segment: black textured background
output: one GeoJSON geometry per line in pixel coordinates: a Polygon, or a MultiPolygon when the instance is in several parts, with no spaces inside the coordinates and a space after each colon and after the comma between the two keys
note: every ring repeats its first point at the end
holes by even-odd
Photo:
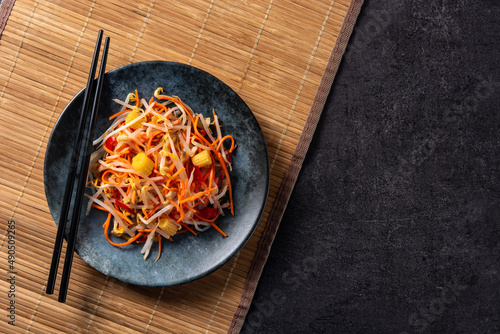
{"type": "Polygon", "coordinates": [[[244,326],[243,333],[500,333],[500,169],[500,2],[492,0],[404,1],[385,1],[366,1],[333,85],[329,99],[283,219],[244,326]]]}

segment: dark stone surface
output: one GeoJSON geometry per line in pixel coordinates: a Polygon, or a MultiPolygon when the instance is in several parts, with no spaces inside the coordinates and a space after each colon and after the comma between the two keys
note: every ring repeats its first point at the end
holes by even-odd
{"type": "Polygon", "coordinates": [[[242,333],[500,333],[500,106],[500,5],[499,1],[455,0],[426,2],[413,0],[399,4],[386,0],[365,2],[354,33],[332,88],[330,96],[282,222],[245,323],[242,333]]]}

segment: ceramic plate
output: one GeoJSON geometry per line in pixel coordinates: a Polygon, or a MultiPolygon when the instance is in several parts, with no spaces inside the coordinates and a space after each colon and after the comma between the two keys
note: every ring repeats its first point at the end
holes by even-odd
{"type": "MultiPolygon", "coordinates": [[[[235,215],[228,213],[218,220],[218,224],[229,236],[224,238],[212,228],[195,236],[185,233],[175,237],[175,242],[163,243],[161,258],[155,263],[159,248],[155,245],[146,262],[140,252],[142,245],[134,244],[119,248],[111,245],[105,240],[102,226],[107,216],[105,212],[93,209],[87,217],[83,208],[76,243],[76,251],[81,258],[100,272],[127,283],[144,286],[171,286],[189,282],[211,273],[232,258],[246,243],[255,229],[263,212],[269,188],[269,160],[263,134],[253,114],[241,98],[228,86],[212,75],[194,67],[178,63],[159,61],[151,61],[127,65],[106,73],[101,99],[95,136],[102,134],[110,124],[108,117],[120,110],[121,106],[111,100],[115,98],[124,100],[128,93],[137,89],[140,96],[150,99],[157,87],[163,87],[165,95],[178,96],[196,112],[208,117],[214,108],[222,123],[223,133],[233,135],[238,147],[233,153],[233,170],[230,175],[232,179],[235,215]]],[[[46,197],[54,222],[58,223],[70,157],[83,99],[83,90],[74,97],[61,114],[51,134],[46,152],[44,168],[44,178],[46,197]]],[[[88,205],[85,197],[83,206],[88,205]]]]}

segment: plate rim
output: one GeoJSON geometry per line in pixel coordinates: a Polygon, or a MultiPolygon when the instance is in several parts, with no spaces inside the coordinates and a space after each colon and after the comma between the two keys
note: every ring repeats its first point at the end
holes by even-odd
{"type": "MultiPolygon", "coordinates": [[[[253,226],[237,246],[220,261],[208,269],[186,278],[176,279],[169,282],[161,282],[150,284],[140,284],[128,281],[115,275],[111,272],[106,273],[96,267],[80,256],[85,263],[100,273],[111,277],[127,284],[148,287],[165,287],[183,285],[200,279],[209,275],[219,269],[236,256],[236,254],[242,250],[254,234],[263,216],[269,196],[271,180],[270,159],[267,144],[261,127],[252,111],[238,93],[223,81],[211,73],[195,66],[179,62],[160,60],[149,60],[122,65],[107,72],[106,75],[121,71],[125,71],[129,68],[148,65],[159,64],[182,67],[201,72],[216,80],[233,92],[238,99],[245,105],[250,112],[249,116],[253,117],[258,127],[259,132],[262,138],[265,160],[262,164],[265,166],[265,181],[263,198],[258,212],[256,216],[256,221],[252,222],[253,226]]],[[[47,161],[50,160],[49,156],[51,143],[54,135],[64,115],[71,106],[85,92],[85,87],[77,92],[68,102],[63,109],[57,119],[52,129],[48,140],[44,157],[43,173],[44,189],[46,199],[49,192],[46,180],[48,168],[47,161]]],[[[50,214],[56,226],[58,226],[53,208],[47,203],[50,214]]],[[[75,247],[75,252],[80,255],[79,250],[75,247]]]]}

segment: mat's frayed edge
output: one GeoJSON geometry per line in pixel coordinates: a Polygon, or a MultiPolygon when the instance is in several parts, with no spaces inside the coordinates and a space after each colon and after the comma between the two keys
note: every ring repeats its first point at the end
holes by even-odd
{"type": "Polygon", "coordinates": [[[303,131],[291,160],[290,164],[277,195],[269,216],[268,221],[261,238],[247,278],[239,304],[233,316],[232,322],[227,332],[233,334],[240,332],[253,298],[254,294],[280,223],[298,176],[327,99],[340,63],[363,3],[363,0],[353,0],[345,18],[339,35],[327,65],[314,100],[303,131]]]}
{"type": "Polygon", "coordinates": [[[13,6],[15,2],[15,0],[1,0],[0,7],[0,39],[6,24],[11,11],[13,6]]]}

